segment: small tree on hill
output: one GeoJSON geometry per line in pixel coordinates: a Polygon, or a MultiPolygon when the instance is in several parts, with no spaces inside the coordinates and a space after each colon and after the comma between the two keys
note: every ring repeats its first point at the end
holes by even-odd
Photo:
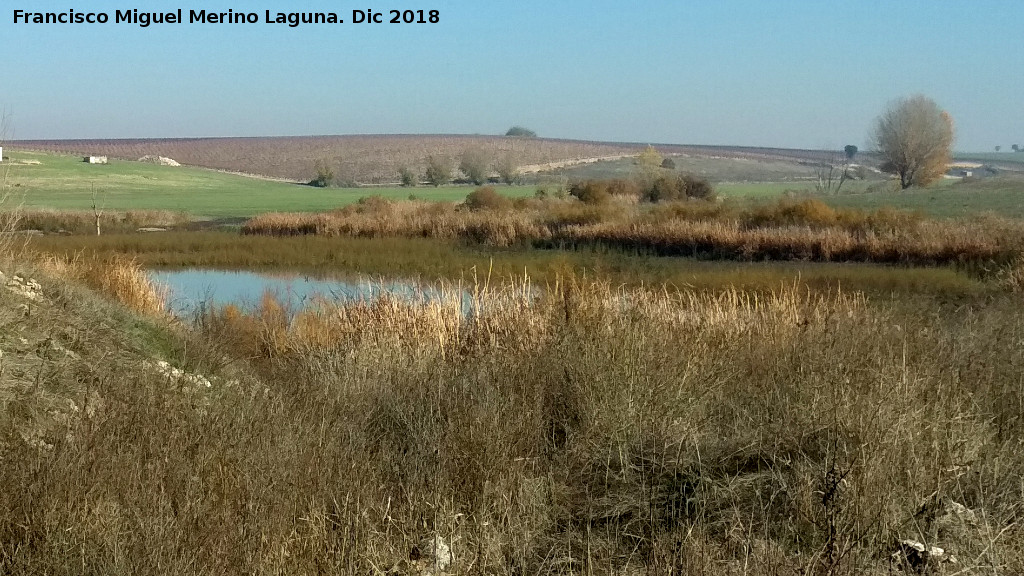
{"type": "Polygon", "coordinates": [[[858,152],[858,147],[851,144],[844,147],[844,152],[845,156],[848,161],[852,161],[858,152]]]}
{"type": "Polygon", "coordinates": [[[1021,150],[1018,144],[1013,144],[1011,147],[1011,148],[1014,152],[1018,152],[1021,150]]]}
{"type": "Polygon", "coordinates": [[[468,149],[463,152],[460,161],[459,169],[466,177],[470,181],[476,185],[481,185],[487,180],[487,169],[489,164],[489,160],[485,152],[480,149],[468,149]]]}
{"type": "Polygon", "coordinates": [[[899,176],[901,188],[905,189],[911,186],[925,186],[939,179],[946,171],[950,159],[954,133],[952,117],[928,97],[917,95],[893,103],[876,121],[872,137],[876,148],[883,159],[882,169],[899,176]]]}
{"type": "Polygon", "coordinates": [[[510,128],[505,134],[505,136],[514,137],[534,138],[538,135],[533,131],[524,127],[516,125],[510,128]]]}
{"type": "Polygon", "coordinates": [[[995,146],[995,152],[997,152],[997,153],[1001,151],[1001,147],[1002,146],[999,145],[995,146]]]}
{"type": "Polygon", "coordinates": [[[451,180],[452,176],[452,168],[450,162],[445,158],[434,156],[428,157],[427,166],[425,174],[425,180],[436,188],[444,184],[448,184],[451,180]]]}

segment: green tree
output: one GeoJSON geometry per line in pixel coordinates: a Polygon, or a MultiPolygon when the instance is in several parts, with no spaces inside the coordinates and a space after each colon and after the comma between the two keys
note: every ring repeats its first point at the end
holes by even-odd
{"type": "Polygon", "coordinates": [[[848,161],[852,161],[858,152],[858,147],[851,144],[844,147],[844,153],[848,161]]]}
{"type": "Polygon", "coordinates": [[[452,169],[450,161],[444,158],[437,156],[429,156],[427,162],[427,166],[425,174],[425,180],[436,188],[451,181],[452,175],[452,169]]]}
{"type": "Polygon", "coordinates": [[[882,169],[899,176],[901,188],[906,189],[912,186],[925,186],[939,179],[946,172],[951,156],[951,149],[954,137],[953,118],[929,98],[921,94],[896,101],[876,120],[872,136],[875,147],[883,159],[882,169]]]}
{"type": "Polygon", "coordinates": [[[510,128],[505,134],[505,136],[515,137],[534,138],[538,136],[534,131],[524,127],[516,125],[510,128]]]}

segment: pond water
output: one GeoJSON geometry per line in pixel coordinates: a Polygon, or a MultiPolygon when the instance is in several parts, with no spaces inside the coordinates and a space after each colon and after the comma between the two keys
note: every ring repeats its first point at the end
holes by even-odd
{"type": "MultiPolygon", "coordinates": [[[[264,273],[207,269],[166,270],[149,271],[150,279],[168,290],[167,300],[170,311],[180,316],[190,315],[201,307],[216,307],[233,304],[245,309],[251,309],[258,305],[264,293],[271,292],[286,309],[300,310],[318,298],[342,302],[369,301],[384,295],[391,295],[410,300],[436,300],[443,296],[440,289],[410,281],[396,280],[350,280],[317,278],[297,273],[264,273]]],[[[469,294],[462,290],[463,308],[469,307],[469,294]]]]}

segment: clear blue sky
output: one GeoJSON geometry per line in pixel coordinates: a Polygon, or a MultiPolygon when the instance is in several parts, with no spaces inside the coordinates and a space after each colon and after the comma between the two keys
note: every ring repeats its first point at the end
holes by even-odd
{"type": "Polygon", "coordinates": [[[1017,0],[909,0],[845,1],[681,0],[676,2],[420,0],[307,1],[281,0],[144,0],[112,2],[108,0],[4,0],[0,9],[0,107],[10,114],[15,139],[237,136],[372,133],[500,133],[517,123],[546,136],[597,140],[822,148],[866,143],[872,121],[892,99],[920,92],[933,98],[955,118],[958,150],[983,151],[1024,143],[1024,2],[1017,0]],[[13,25],[13,10],[104,12],[130,8],[158,11],[200,9],[258,11],[261,24],[91,25],[13,25]],[[347,23],[353,9],[439,9],[440,24],[360,25],[347,23]],[[261,23],[266,11],[335,11],[347,22],[343,25],[280,26],[261,23]]]}

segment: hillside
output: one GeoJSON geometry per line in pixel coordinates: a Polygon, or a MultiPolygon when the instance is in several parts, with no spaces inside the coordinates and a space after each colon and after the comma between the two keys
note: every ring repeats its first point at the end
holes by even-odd
{"type": "MultiPolygon", "coordinates": [[[[537,138],[530,139],[472,135],[348,135],[344,136],[170,139],[76,140],[23,140],[10,143],[12,149],[48,151],[86,155],[106,155],[113,158],[136,160],[146,155],[164,156],[186,165],[230,171],[302,182],[309,181],[314,175],[313,161],[326,160],[340,179],[367,184],[383,184],[397,182],[399,168],[407,167],[422,175],[430,155],[449,158],[455,166],[461,153],[468,150],[481,150],[494,159],[509,157],[517,165],[544,165],[576,160],[636,154],[647,143],[615,143],[537,138]]],[[[818,160],[827,154],[820,151],[726,146],[660,145],[656,146],[662,153],[714,158],[743,158],[752,160],[802,162],[818,160]]]]}

